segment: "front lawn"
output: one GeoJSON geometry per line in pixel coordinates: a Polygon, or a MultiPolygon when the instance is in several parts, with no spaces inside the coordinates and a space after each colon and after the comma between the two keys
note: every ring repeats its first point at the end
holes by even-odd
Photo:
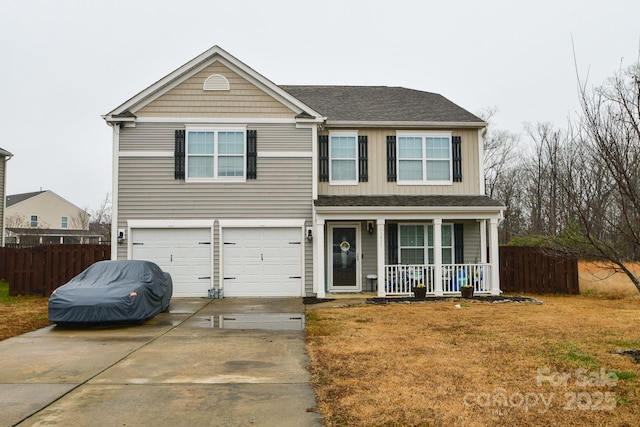
{"type": "Polygon", "coordinates": [[[2,340],[49,325],[47,311],[48,298],[33,296],[9,297],[9,283],[0,280],[0,340],[2,340]]]}
{"type": "Polygon", "coordinates": [[[457,308],[458,301],[432,303],[376,305],[310,310],[307,314],[307,347],[311,360],[311,372],[320,410],[327,426],[358,426],[365,425],[410,426],[439,425],[448,426],[637,425],[640,415],[639,366],[631,357],[614,353],[618,350],[640,349],[640,299],[607,299],[579,296],[542,296],[543,305],[516,303],[494,304],[464,302],[457,308]]]}

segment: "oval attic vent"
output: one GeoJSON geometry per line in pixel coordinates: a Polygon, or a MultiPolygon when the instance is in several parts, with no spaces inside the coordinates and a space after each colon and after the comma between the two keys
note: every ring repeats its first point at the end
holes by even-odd
{"type": "Polygon", "coordinates": [[[230,90],[230,86],[228,81],[223,75],[215,74],[210,76],[206,79],[204,83],[203,90],[208,91],[223,91],[230,90]]]}

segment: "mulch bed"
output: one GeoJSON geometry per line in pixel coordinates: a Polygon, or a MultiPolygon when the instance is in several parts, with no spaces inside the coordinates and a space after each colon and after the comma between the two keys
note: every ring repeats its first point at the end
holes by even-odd
{"type": "MultiPolygon", "coordinates": [[[[531,297],[519,296],[509,296],[503,295],[499,296],[487,295],[482,295],[466,299],[459,297],[444,296],[440,297],[435,297],[431,296],[423,298],[408,297],[368,298],[365,302],[368,304],[378,304],[380,305],[398,303],[418,303],[441,302],[469,302],[492,303],[496,304],[501,303],[519,303],[542,304],[542,301],[536,299],[531,297]]],[[[335,299],[310,297],[303,297],[303,303],[307,305],[316,304],[326,302],[335,301],[335,299]]]]}

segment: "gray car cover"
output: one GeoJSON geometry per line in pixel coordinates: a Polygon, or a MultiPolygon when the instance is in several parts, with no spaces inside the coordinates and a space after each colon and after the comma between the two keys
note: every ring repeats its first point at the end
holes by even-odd
{"type": "Polygon", "coordinates": [[[167,309],[172,293],[172,280],[170,275],[162,270],[154,263],[147,261],[101,261],[91,266],[67,283],[54,291],[49,300],[48,311],[49,321],[56,323],[91,323],[114,322],[142,322],[167,309]]]}

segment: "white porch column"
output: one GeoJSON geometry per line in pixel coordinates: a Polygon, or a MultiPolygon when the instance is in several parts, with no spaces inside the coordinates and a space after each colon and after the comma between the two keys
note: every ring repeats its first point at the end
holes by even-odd
{"type": "Polygon", "coordinates": [[[379,219],[376,221],[377,227],[376,231],[377,235],[377,293],[378,297],[386,297],[386,291],[385,287],[386,281],[385,256],[385,219],[379,219]]]}
{"type": "Polygon", "coordinates": [[[480,230],[480,246],[481,250],[480,259],[480,263],[485,264],[487,263],[487,220],[479,220],[480,230]]]}
{"type": "Polygon", "coordinates": [[[443,279],[442,262],[442,218],[437,218],[433,220],[434,240],[434,279],[435,285],[434,290],[436,296],[443,296],[443,284],[442,277],[443,279]]]}
{"type": "Polygon", "coordinates": [[[313,261],[314,275],[313,288],[316,293],[317,298],[323,298],[326,296],[325,273],[325,221],[322,219],[316,219],[315,228],[313,237],[314,241],[313,261]]]}
{"type": "Polygon", "coordinates": [[[490,248],[491,281],[491,295],[500,295],[501,291],[500,290],[499,265],[499,254],[498,231],[498,219],[492,218],[490,221],[489,244],[490,248]]]}

